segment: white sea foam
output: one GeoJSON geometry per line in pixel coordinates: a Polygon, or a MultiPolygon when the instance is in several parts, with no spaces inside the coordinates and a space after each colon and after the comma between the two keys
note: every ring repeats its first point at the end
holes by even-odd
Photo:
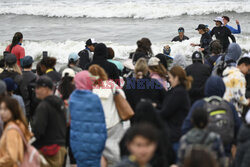
{"type": "MultiPolygon", "coordinates": [[[[77,53],[84,48],[84,42],[82,41],[76,41],[68,40],[64,42],[42,41],[25,41],[23,45],[25,49],[26,53],[26,55],[30,55],[34,58],[41,56],[43,50],[44,51],[48,51],[50,57],[51,56],[56,57],[59,63],[67,63],[67,59],[69,54],[73,52],[77,53]]],[[[198,43],[199,43],[199,38],[197,37],[195,38],[191,38],[190,40],[182,42],[183,43],[178,42],[174,43],[154,43],[152,47],[154,54],[161,53],[164,45],[169,44],[171,47],[172,53],[171,51],[172,56],[174,56],[180,54],[184,55],[187,57],[187,61],[189,61],[191,56],[194,51],[198,50],[198,46],[194,48],[189,45],[193,42],[198,43]]],[[[109,42],[105,42],[106,45],[113,48],[115,52],[116,58],[121,59],[128,59],[129,53],[134,51],[136,49],[136,45],[123,45],[116,43],[109,42]]],[[[246,37],[242,38],[238,38],[237,41],[240,45],[244,52],[250,52],[250,38],[246,37]]],[[[0,53],[2,53],[9,42],[3,42],[5,43],[0,43],[0,53]]]]}
{"type": "Polygon", "coordinates": [[[0,14],[34,15],[35,16],[58,17],[80,17],[103,18],[130,18],[139,19],[137,18],[146,19],[157,19],[161,18],[185,15],[206,15],[215,13],[220,14],[227,12],[246,13],[250,12],[250,0],[233,1],[227,0],[220,1],[208,0],[193,1],[189,0],[180,0],[176,1],[170,0],[134,0],[130,1],[116,0],[97,0],[94,2],[81,2],[74,0],[71,1],[67,0],[42,0],[44,1],[36,0],[19,0],[18,2],[14,1],[8,1],[0,2],[0,14]]]}

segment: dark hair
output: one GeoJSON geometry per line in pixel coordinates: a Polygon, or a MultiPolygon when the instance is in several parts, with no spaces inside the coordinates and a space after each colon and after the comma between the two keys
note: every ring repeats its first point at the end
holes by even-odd
{"type": "Polygon", "coordinates": [[[184,160],[184,164],[183,167],[218,167],[218,165],[216,159],[213,154],[204,148],[196,146],[195,146],[188,149],[187,149],[184,160]]]}
{"type": "Polygon", "coordinates": [[[113,59],[115,56],[114,50],[110,47],[108,47],[107,50],[108,54],[107,58],[109,59],[113,59]]]}
{"type": "Polygon", "coordinates": [[[245,64],[246,66],[250,65],[250,58],[248,57],[244,57],[239,60],[237,65],[240,66],[238,65],[245,64]]]}
{"type": "Polygon", "coordinates": [[[178,33],[179,31],[183,31],[184,32],[185,31],[183,27],[179,27],[178,29],[178,33]]]}
{"type": "Polygon", "coordinates": [[[140,136],[141,136],[147,139],[152,142],[158,143],[158,134],[159,134],[157,129],[151,125],[149,124],[141,123],[143,124],[137,124],[131,127],[127,132],[126,140],[127,144],[128,144],[133,141],[135,137],[140,136]]]}
{"type": "Polygon", "coordinates": [[[32,66],[32,64],[28,65],[22,66],[24,69],[29,68],[33,67],[32,66]]]}
{"type": "Polygon", "coordinates": [[[4,68],[5,66],[5,61],[6,60],[2,59],[0,61],[0,68],[4,68]]]}
{"type": "Polygon", "coordinates": [[[165,55],[161,53],[157,54],[156,57],[160,59],[160,63],[164,66],[167,71],[168,69],[167,59],[165,55]]]}
{"type": "Polygon", "coordinates": [[[2,99],[1,104],[4,103],[8,109],[9,109],[12,114],[13,120],[20,120],[28,130],[28,124],[25,117],[19,104],[18,101],[8,96],[6,96],[6,97],[2,99]]]}
{"type": "Polygon", "coordinates": [[[36,66],[36,72],[38,76],[41,76],[45,74],[45,70],[46,70],[44,66],[41,65],[41,62],[39,62],[36,66]]]}
{"type": "Polygon", "coordinates": [[[194,126],[200,129],[203,129],[207,126],[208,122],[208,114],[205,109],[201,108],[197,108],[199,109],[195,109],[192,114],[191,118],[193,126],[194,126]]]}
{"type": "Polygon", "coordinates": [[[76,65],[78,61],[79,60],[75,61],[74,62],[74,58],[73,60],[72,58],[68,60],[68,67],[71,68],[70,65],[71,64],[72,64],[76,65]]]}
{"type": "Polygon", "coordinates": [[[12,40],[12,42],[9,49],[9,52],[11,52],[12,48],[18,44],[23,38],[23,36],[21,32],[16,32],[12,40]]]}
{"type": "Polygon", "coordinates": [[[224,16],[221,18],[223,18],[229,22],[230,22],[230,18],[228,16],[224,16]]]}
{"type": "Polygon", "coordinates": [[[173,77],[178,77],[180,84],[185,87],[186,90],[188,90],[192,87],[191,86],[193,79],[191,76],[187,76],[185,70],[183,70],[183,68],[179,66],[174,66],[174,68],[173,66],[169,72],[173,77]]]}
{"type": "Polygon", "coordinates": [[[75,85],[73,84],[72,83],[72,82],[74,78],[69,76],[66,74],[62,79],[59,85],[58,89],[62,96],[62,100],[67,100],[71,94],[75,89],[75,85]]]}
{"type": "Polygon", "coordinates": [[[143,123],[148,123],[154,126],[158,129],[163,129],[164,125],[164,124],[160,117],[157,115],[156,110],[153,106],[151,101],[149,100],[145,100],[140,102],[136,105],[135,113],[136,113],[133,119],[134,120],[133,122],[134,124],[143,123]]]}
{"type": "Polygon", "coordinates": [[[45,66],[47,68],[45,69],[50,69],[55,67],[57,59],[53,57],[44,57],[41,61],[41,65],[45,66]]]}
{"type": "Polygon", "coordinates": [[[142,39],[137,41],[137,45],[138,49],[137,47],[136,52],[141,52],[145,54],[147,56],[151,57],[153,54],[151,47],[152,43],[151,42],[148,38],[142,38],[142,39]]]}
{"type": "Polygon", "coordinates": [[[220,54],[222,52],[223,48],[219,40],[215,40],[210,43],[210,48],[211,52],[215,54],[216,55],[220,54]]]}

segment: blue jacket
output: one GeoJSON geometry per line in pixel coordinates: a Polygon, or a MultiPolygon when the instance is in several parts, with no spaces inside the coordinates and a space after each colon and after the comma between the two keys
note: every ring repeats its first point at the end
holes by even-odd
{"type": "Polygon", "coordinates": [[[107,138],[105,119],[103,110],[101,102],[98,96],[94,94],[90,91],[84,90],[75,90],[70,97],[69,106],[71,117],[70,141],[71,146],[74,157],[76,160],[78,167],[100,167],[100,162],[101,156],[105,146],[105,142],[107,138]]]}
{"type": "Polygon", "coordinates": [[[240,34],[241,33],[241,29],[240,25],[237,25],[237,29],[236,29],[232,27],[227,24],[226,27],[229,28],[233,35],[234,34],[240,34]]]}
{"type": "MultiPolygon", "coordinates": [[[[207,97],[216,96],[223,97],[223,96],[225,92],[225,86],[223,81],[220,77],[216,76],[211,76],[207,81],[205,87],[205,96],[207,97]]],[[[197,100],[192,106],[188,114],[183,123],[182,128],[182,133],[185,134],[194,127],[192,125],[191,123],[191,119],[192,113],[195,109],[200,108],[204,106],[205,102],[204,100],[197,100]]],[[[227,102],[228,104],[231,108],[233,112],[235,125],[235,138],[236,140],[237,133],[241,125],[241,121],[235,108],[232,103],[227,102]]],[[[225,146],[225,149],[226,153],[230,153],[231,151],[231,146],[225,146]]]]}

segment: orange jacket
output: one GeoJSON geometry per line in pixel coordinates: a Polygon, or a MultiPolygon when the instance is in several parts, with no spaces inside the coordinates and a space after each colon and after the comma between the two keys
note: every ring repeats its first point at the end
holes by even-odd
{"type": "Polygon", "coordinates": [[[22,162],[24,155],[24,144],[21,136],[18,131],[14,129],[6,130],[8,126],[15,124],[16,125],[21,129],[27,141],[29,141],[31,134],[20,121],[16,121],[14,122],[10,122],[6,125],[0,141],[0,167],[18,167],[18,163],[21,162],[22,162]]]}

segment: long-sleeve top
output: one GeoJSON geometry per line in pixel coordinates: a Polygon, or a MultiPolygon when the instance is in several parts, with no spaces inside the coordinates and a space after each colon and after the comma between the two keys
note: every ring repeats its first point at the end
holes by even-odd
{"type": "Polygon", "coordinates": [[[31,136],[31,135],[28,131],[20,121],[15,121],[17,122],[10,122],[5,126],[5,130],[0,141],[0,166],[3,167],[18,167],[18,162],[22,162],[24,155],[24,146],[22,138],[20,134],[17,130],[13,129],[11,129],[7,130],[9,126],[13,125],[17,125],[20,128],[24,135],[27,141],[28,140],[29,140],[31,136]]]}
{"type": "Polygon", "coordinates": [[[224,82],[226,87],[226,91],[224,95],[224,99],[232,103],[235,107],[237,111],[241,114],[243,111],[243,106],[245,106],[249,103],[248,102],[245,96],[246,90],[246,82],[245,77],[243,73],[241,73],[239,69],[235,67],[228,67],[224,70],[223,75],[224,76],[226,76],[223,79],[224,82]]]}
{"type": "Polygon", "coordinates": [[[227,24],[226,27],[229,28],[233,35],[234,34],[240,34],[241,32],[241,26],[239,25],[237,25],[237,29],[236,29],[232,27],[227,24]]]}
{"type": "Polygon", "coordinates": [[[210,34],[212,38],[214,34],[215,35],[217,40],[219,40],[221,43],[223,47],[223,52],[225,52],[228,47],[230,43],[230,42],[228,38],[230,37],[232,41],[232,42],[236,42],[236,40],[234,36],[228,28],[224,26],[220,26],[222,27],[214,27],[211,32],[210,34]]]}

